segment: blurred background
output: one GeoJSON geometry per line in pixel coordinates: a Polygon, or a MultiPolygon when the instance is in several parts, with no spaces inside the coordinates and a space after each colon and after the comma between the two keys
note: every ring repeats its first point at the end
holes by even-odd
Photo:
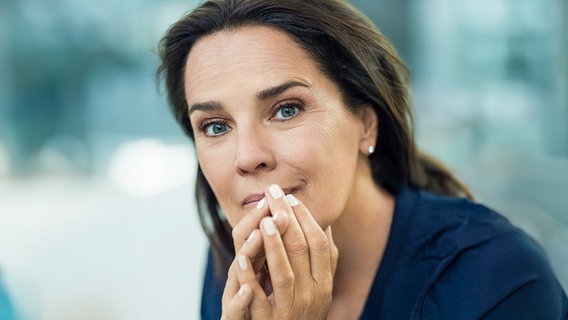
{"type": "MultiPolygon", "coordinates": [[[[0,2],[0,281],[8,296],[0,292],[0,319],[49,320],[92,320],[197,319],[206,242],[200,229],[193,200],[193,181],[196,164],[191,144],[174,122],[154,74],[159,62],[155,47],[167,27],[198,3],[193,1],[124,0],[4,0],[0,2]]],[[[417,133],[421,147],[442,160],[472,188],[478,199],[500,211],[538,240],[545,249],[563,286],[568,289],[568,46],[568,0],[352,0],[353,4],[371,17],[393,43],[411,70],[417,117],[417,133]]]]}

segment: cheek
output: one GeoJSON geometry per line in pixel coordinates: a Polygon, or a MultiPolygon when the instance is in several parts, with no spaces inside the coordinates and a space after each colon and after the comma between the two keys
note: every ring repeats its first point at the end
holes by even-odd
{"type": "Polygon", "coordinates": [[[320,226],[325,227],[335,221],[343,212],[353,186],[357,168],[358,150],[358,140],[352,128],[335,124],[313,126],[309,133],[296,140],[302,142],[294,145],[288,156],[297,166],[301,167],[302,173],[306,175],[308,188],[303,200],[320,226]],[[329,127],[336,125],[335,129],[329,127]]]}
{"type": "Polygon", "coordinates": [[[201,148],[197,147],[197,156],[199,165],[203,173],[210,185],[214,190],[216,189],[218,184],[218,180],[222,179],[222,173],[226,167],[226,160],[221,157],[215,155],[218,153],[205,150],[201,148]]]}
{"type": "Polygon", "coordinates": [[[229,205],[231,202],[229,196],[231,193],[231,184],[227,182],[233,171],[230,161],[230,157],[223,157],[224,152],[200,149],[199,145],[196,144],[197,156],[200,167],[207,181],[225,214],[229,223],[233,226],[236,221],[240,220],[229,205]]]}

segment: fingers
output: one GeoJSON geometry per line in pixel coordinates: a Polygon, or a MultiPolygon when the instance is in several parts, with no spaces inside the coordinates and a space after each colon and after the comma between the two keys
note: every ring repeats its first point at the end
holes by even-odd
{"type": "Polygon", "coordinates": [[[310,276],[319,285],[331,288],[333,280],[332,263],[332,250],[337,248],[330,246],[330,240],[326,234],[315,220],[310,212],[305,205],[291,194],[284,196],[282,191],[277,185],[273,185],[268,188],[266,196],[271,212],[276,212],[278,219],[285,213],[288,219],[287,227],[282,237],[290,263],[295,274],[301,280],[307,280],[301,278],[310,276]]]}
{"type": "Polygon", "coordinates": [[[269,216],[269,211],[266,205],[262,207],[254,208],[248,213],[233,227],[232,231],[232,235],[234,242],[235,248],[235,252],[239,252],[243,244],[249,236],[253,230],[257,229],[261,219],[265,216],[269,216]]]}
{"type": "MultiPolygon", "coordinates": [[[[233,306],[233,309],[241,305],[237,303],[237,294],[241,288],[241,284],[246,283],[253,293],[258,286],[264,294],[263,288],[267,276],[265,268],[265,249],[262,245],[262,234],[257,228],[261,225],[260,220],[264,217],[268,216],[272,213],[273,217],[267,218],[272,220],[275,224],[276,229],[286,231],[291,210],[283,198],[279,200],[287,207],[288,213],[284,210],[278,210],[283,207],[266,204],[275,199],[266,192],[264,201],[260,201],[256,209],[253,209],[246,215],[234,226],[232,234],[235,246],[235,252],[243,255],[249,259],[248,262],[252,267],[251,273],[254,277],[249,275],[245,277],[241,274],[248,274],[243,270],[238,269],[238,256],[230,267],[226,284],[222,300],[224,306],[233,306]]],[[[286,257],[286,253],[282,244],[280,244],[281,252],[281,256],[286,257]]],[[[249,309],[259,308],[253,302],[249,309]]],[[[257,300],[262,301],[262,299],[253,299],[257,300]]]]}
{"type": "MultiPolygon", "coordinates": [[[[235,252],[239,252],[245,241],[255,236],[255,229],[258,228],[261,218],[269,215],[269,211],[267,206],[260,205],[265,202],[262,200],[256,208],[252,209],[250,213],[245,215],[233,228],[232,231],[233,240],[235,248],[235,252]]],[[[265,263],[264,251],[262,250],[254,257],[250,256],[255,272],[259,272],[264,267],[265,263]]]]}
{"type": "MultiPolygon", "coordinates": [[[[245,317],[260,318],[272,317],[273,312],[285,314],[290,310],[296,308],[320,309],[325,311],[327,304],[313,305],[315,301],[330,302],[333,285],[333,276],[336,269],[338,253],[329,227],[325,233],[313,217],[307,207],[292,195],[285,196],[280,186],[272,185],[265,192],[264,206],[260,206],[244,217],[233,230],[235,245],[239,249],[231,267],[223,296],[223,314],[230,313],[240,319],[245,317]],[[273,294],[268,297],[264,287],[263,277],[267,275],[264,265],[266,260],[273,294]],[[245,231],[253,231],[245,236],[245,231]]],[[[225,317],[222,319],[234,319],[225,317]]]]}
{"type": "Polygon", "coordinates": [[[238,253],[237,258],[234,260],[229,268],[228,275],[223,294],[222,301],[223,306],[228,305],[241,288],[241,284],[245,283],[247,282],[239,278],[239,267],[240,267],[238,258],[240,254],[247,257],[257,257],[262,250],[262,237],[259,230],[258,230],[253,230],[243,245],[238,253]]]}
{"type": "MultiPolygon", "coordinates": [[[[266,199],[262,199],[258,204],[256,208],[254,208],[241,219],[232,229],[232,235],[235,248],[235,252],[239,252],[242,246],[253,230],[259,227],[260,221],[262,218],[271,214],[269,207],[266,203],[266,199]]],[[[251,257],[254,267],[257,272],[265,265],[264,252],[261,251],[256,258],[251,257]]],[[[283,232],[287,227],[288,219],[284,213],[276,221],[278,228],[283,232]]]]}
{"type": "Polygon", "coordinates": [[[337,262],[337,249],[333,242],[331,231],[324,232],[315,220],[305,205],[292,195],[285,196],[279,186],[271,186],[267,189],[266,198],[270,209],[277,221],[284,215],[288,218],[286,230],[281,231],[276,226],[273,219],[266,217],[261,220],[261,228],[267,263],[273,289],[273,293],[275,313],[285,315],[293,309],[326,311],[329,305],[333,288],[333,275],[337,262]]]}
{"type": "Polygon", "coordinates": [[[260,209],[266,209],[272,216],[281,234],[284,234],[288,228],[290,216],[292,212],[284,196],[284,193],[280,187],[276,185],[272,185],[267,189],[265,191],[265,198],[264,206],[260,209]]]}
{"type": "Polygon", "coordinates": [[[330,260],[332,275],[332,277],[334,277],[336,270],[338,261],[339,253],[338,249],[333,239],[331,227],[330,225],[326,230],[326,236],[330,244],[329,246],[330,252],[331,262],[330,260]]]}
{"type": "Polygon", "coordinates": [[[223,306],[228,305],[231,300],[235,295],[238,291],[240,287],[236,273],[232,270],[234,268],[231,266],[228,273],[227,279],[223,293],[222,300],[222,304],[223,306]]]}
{"type": "Polygon", "coordinates": [[[309,255],[307,243],[302,230],[298,222],[290,205],[287,201],[281,188],[276,185],[271,185],[265,192],[268,205],[276,222],[287,226],[280,228],[283,242],[286,249],[285,251],[290,261],[291,266],[295,273],[301,276],[309,275],[309,255]],[[281,219],[287,219],[286,223],[282,223],[281,219]]]}
{"type": "MultiPolygon", "coordinates": [[[[292,195],[288,195],[289,202],[295,204],[293,208],[295,215],[300,226],[303,231],[308,247],[311,270],[311,275],[313,279],[318,285],[322,285],[331,288],[332,284],[332,272],[330,244],[330,240],[326,234],[317,223],[307,208],[297,199],[292,195]]],[[[329,237],[331,238],[331,233],[329,233],[329,237]]]]}
{"type": "Polygon", "coordinates": [[[253,297],[252,290],[248,284],[243,284],[245,285],[241,286],[238,292],[232,300],[227,304],[226,308],[223,309],[222,320],[240,320],[249,318],[250,315],[248,309],[253,297]]]}
{"type": "MultiPolygon", "coordinates": [[[[239,270],[237,274],[240,283],[242,283],[241,290],[246,285],[246,289],[250,288],[253,296],[248,306],[251,318],[256,319],[268,319],[268,316],[272,314],[272,306],[259,282],[257,281],[256,276],[248,258],[244,255],[239,254],[236,259],[239,266],[239,270]]],[[[238,298],[239,293],[237,293],[238,298]]],[[[246,247],[245,243],[244,247],[246,247]]]]}
{"type": "Polygon", "coordinates": [[[235,275],[240,286],[239,290],[236,295],[228,303],[226,310],[228,312],[234,312],[241,317],[245,313],[253,319],[268,319],[272,312],[272,306],[268,299],[253,267],[249,258],[251,256],[256,256],[263,246],[262,237],[259,233],[259,230],[255,230],[243,245],[232,264],[231,268],[235,275]]]}
{"type": "Polygon", "coordinates": [[[294,302],[294,296],[296,277],[287,255],[285,247],[279,231],[273,219],[267,217],[262,219],[261,226],[263,240],[270,277],[270,281],[273,289],[273,299],[274,305],[281,309],[288,309],[292,307],[294,302]]]}

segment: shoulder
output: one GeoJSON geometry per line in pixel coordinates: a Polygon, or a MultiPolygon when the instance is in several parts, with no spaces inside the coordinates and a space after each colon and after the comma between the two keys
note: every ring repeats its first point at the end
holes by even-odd
{"type": "Polygon", "coordinates": [[[476,319],[480,318],[509,319],[565,319],[568,306],[565,294],[554,275],[544,254],[534,242],[521,232],[505,234],[461,251],[443,270],[431,284],[421,303],[420,310],[423,319],[435,319],[453,317],[476,319]]]}
{"type": "Polygon", "coordinates": [[[568,308],[565,294],[550,268],[548,260],[538,244],[519,229],[510,224],[505,218],[485,206],[467,200],[444,197],[425,192],[419,192],[411,225],[412,231],[415,247],[411,249],[416,257],[434,257],[439,261],[414,308],[415,314],[420,314],[421,319],[443,319],[447,318],[476,319],[482,318],[505,319],[564,319],[568,308]]]}
{"type": "Polygon", "coordinates": [[[395,225],[393,231],[402,234],[405,244],[404,251],[415,256],[425,255],[443,258],[468,248],[478,246],[482,243],[507,234],[522,232],[511,224],[506,218],[485,206],[467,199],[444,196],[421,190],[405,189],[397,198],[397,207],[395,211],[395,225]]]}

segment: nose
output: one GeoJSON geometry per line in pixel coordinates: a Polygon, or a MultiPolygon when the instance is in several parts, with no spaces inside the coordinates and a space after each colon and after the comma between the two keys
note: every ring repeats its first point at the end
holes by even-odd
{"type": "Polygon", "coordinates": [[[260,128],[249,127],[249,128],[239,130],[237,137],[237,141],[235,157],[235,167],[238,173],[242,175],[263,171],[271,171],[276,165],[276,163],[273,151],[273,146],[269,135],[260,128]]]}

